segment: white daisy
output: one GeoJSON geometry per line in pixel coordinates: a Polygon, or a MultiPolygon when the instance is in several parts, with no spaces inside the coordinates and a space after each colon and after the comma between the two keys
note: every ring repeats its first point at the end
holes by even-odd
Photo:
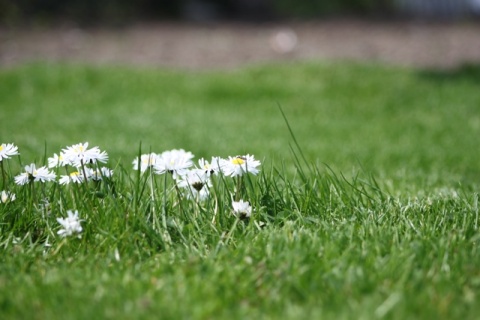
{"type": "Polygon", "coordinates": [[[200,169],[193,169],[187,171],[184,175],[180,177],[178,184],[179,187],[185,188],[187,193],[187,197],[200,200],[203,200],[207,198],[209,194],[209,190],[210,184],[209,175],[204,170],[200,169]]]}
{"type": "Polygon", "coordinates": [[[66,165],[65,160],[64,154],[61,151],[59,155],[56,154],[56,152],[53,156],[53,157],[48,158],[48,166],[49,168],[53,168],[57,167],[64,166],[66,165]]]}
{"type": "Polygon", "coordinates": [[[81,225],[80,222],[84,220],[79,220],[78,213],[77,209],[75,212],[71,211],[72,210],[67,210],[67,215],[69,215],[65,218],[57,218],[58,223],[64,228],[60,230],[56,233],[62,237],[70,236],[77,233],[79,238],[80,238],[80,234],[83,230],[81,225]]]}
{"type": "Polygon", "coordinates": [[[241,219],[248,218],[251,216],[252,208],[249,203],[250,202],[245,202],[241,200],[237,202],[232,200],[233,214],[236,216],[241,219]]]}
{"type": "Polygon", "coordinates": [[[172,173],[174,179],[176,179],[180,176],[186,173],[188,169],[193,165],[192,159],[194,156],[191,152],[187,152],[183,149],[166,151],[162,153],[159,157],[157,163],[153,166],[157,174],[162,174],[166,172],[172,173]]]}
{"type": "MultiPolygon", "coordinates": [[[[155,153],[152,153],[148,154],[144,154],[140,156],[140,169],[141,173],[144,173],[147,169],[155,166],[155,165],[158,161],[159,156],[155,153]]],[[[139,159],[137,158],[132,161],[134,171],[135,170],[138,170],[139,166],[139,159]]]]}
{"type": "Polygon", "coordinates": [[[95,164],[98,162],[104,163],[108,161],[108,154],[104,151],[100,151],[99,147],[94,147],[88,150],[88,142],[85,143],[79,143],[62,150],[65,159],[65,163],[69,164],[76,167],[80,167],[87,164],[95,164]]]}
{"type": "Polygon", "coordinates": [[[53,181],[56,179],[56,174],[48,170],[48,168],[44,166],[43,166],[34,171],[33,175],[34,177],[34,181],[38,181],[42,182],[53,181]]]}
{"type": "Polygon", "coordinates": [[[15,181],[18,185],[22,185],[26,184],[31,181],[37,181],[44,182],[51,181],[55,180],[56,176],[53,172],[49,171],[45,166],[38,168],[33,163],[24,167],[26,171],[20,174],[15,177],[15,181]]]}
{"type": "Polygon", "coordinates": [[[212,157],[211,161],[209,162],[203,158],[199,159],[198,162],[198,169],[200,169],[204,171],[209,177],[213,174],[218,174],[219,171],[220,173],[220,163],[221,159],[218,157],[212,157]]]}
{"type": "Polygon", "coordinates": [[[113,170],[110,169],[106,167],[103,167],[99,169],[89,169],[87,174],[89,178],[95,181],[98,181],[103,179],[103,177],[110,178],[111,178],[113,174],[113,170]]]}
{"type": "Polygon", "coordinates": [[[71,183],[81,183],[84,181],[84,177],[79,168],[79,171],[74,171],[72,172],[68,175],[62,175],[59,180],[59,184],[64,185],[71,183]]]}
{"type": "Polygon", "coordinates": [[[27,168],[25,168],[26,171],[16,176],[15,177],[14,179],[16,184],[20,185],[24,185],[28,183],[30,180],[31,179],[33,180],[32,174],[27,171],[27,168]]]}
{"type": "Polygon", "coordinates": [[[3,190],[0,194],[0,202],[2,203],[6,203],[14,201],[16,199],[16,195],[10,192],[3,190]]]}
{"type": "Polygon", "coordinates": [[[12,156],[14,155],[18,155],[18,147],[12,144],[6,144],[4,143],[0,145],[0,162],[4,160],[2,159],[8,159],[12,156]]]}
{"type": "Polygon", "coordinates": [[[258,168],[261,164],[260,161],[254,159],[254,156],[250,155],[242,156],[229,157],[228,159],[224,159],[220,160],[220,166],[222,171],[224,175],[233,177],[237,176],[241,176],[245,173],[250,173],[254,175],[258,174],[259,170],[258,168]]]}

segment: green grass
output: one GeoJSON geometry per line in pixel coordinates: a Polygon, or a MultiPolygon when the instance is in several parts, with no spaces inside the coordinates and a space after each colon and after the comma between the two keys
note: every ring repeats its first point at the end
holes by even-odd
{"type": "Polygon", "coordinates": [[[278,319],[412,319],[474,319],[479,315],[480,271],[478,196],[480,173],[478,139],[480,131],[480,68],[471,65],[452,71],[424,71],[353,63],[333,64],[309,63],[252,67],[236,71],[190,72],[49,64],[31,64],[0,71],[0,143],[15,143],[21,151],[20,160],[4,160],[10,178],[20,172],[21,164],[44,163],[46,157],[71,144],[87,141],[108,152],[114,173],[113,185],[103,184],[102,197],[81,186],[58,187],[51,183],[33,190],[9,183],[7,187],[18,195],[14,202],[0,205],[0,314],[1,318],[64,319],[104,318],[223,319],[257,318],[278,319]],[[169,179],[165,190],[162,177],[156,177],[152,202],[147,178],[136,175],[130,164],[139,153],[140,144],[143,153],[183,148],[194,153],[196,158],[250,153],[262,161],[262,173],[247,180],[246,196],[255,209],[249,224],[235,219],[229,209],[234,182],[217,178],[212,198],[202,205],[178,197],[169,179]],[[77,209],[84,220],[82,238],[58,238],[56,218],[65,215],[65,209],[77,209]],[[165,237],[165,228],[154,221],[164,207],[167,213],[170,242],[165,237]],[[51,202],[48,211],[39,205],[44,196],[51,202]],[[293,132],[293,138],[278,106],[280,105],[293,132]]]}
{"type": "Polygon", "coordinates": [[[78,66],[35,64],[0,72],[1,141],[13,141],[22,148],[22,158],[28,162],[42,154],[47,144],[47,155],[73,143],[87,141],[109,151],[112,159],[128,162],[136,155],[140,142],[145,150],[163,150],[181,147],[190,150],[197,156],[226,155],[249,152],[263,158],[280,162],[291,158],[290,148],[291,138],[276,104],[281,105],[307,158],[320,164],[324,163],[345,173],[358,172],[360,167],[390,179],[410,177],[415,184],[474,183],[479,179],[477,137],[480,133],[479,94],[477,87],[479,76],[478,67],[464,68],[452,74],[415,71],[355,64],[335,65],[307,63],[283,66],[274,65],[229,72],[191,73],[106,67],[98,68],[78,66]]]}

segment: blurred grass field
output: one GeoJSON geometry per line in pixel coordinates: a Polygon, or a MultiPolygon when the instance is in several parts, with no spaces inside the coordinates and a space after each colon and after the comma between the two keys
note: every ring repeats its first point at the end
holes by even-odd
{"type": "MultiPolygon", "coordinates": [[[[32,236],[16,239],[4,222],[0,223],[0,314],[8,318],[56,319],[115,318],[210,319],[239,318],[292,319],[411,319],[476,319],[480,289],[478,210],[479,153],[477,143],[480,126],[480,69],[473,65],[451,71],[417,70],[366,64],[305,62],[292,64],[255,66],[233,71],[191,72],[120,67],[38,63],[0,70],[0,136],[3,143],[15,143],[19,148],[22,163],[40,162],[66,146],[85,141],[109,152],[110,163],[122,178],[122,165],[128,171],[141,146],[144,153],[180,148],[193,152],[197,158],[250,153],[262,161],[263,176],[253,178],[252,202],[257,206],[257,222],[271,214],[268,225],[262,230],[253,223],[230,234],[205,219],[199,219],[200,228],[185,220],[184,238],[168,250],[152,244],[156,238],[140,227],[141,215],[128,222],[124,215],[132,209],[129,201],[108,197],[90,208],[96,212],[84,223],[85,234],[81,242],[50,239],[52,248],[34,242],[32,236]],[[295,174],[301,154],[316,168],[295,174]],[[294,134],[292,138],[280,106],[294,134]]],[[[133,194],[125,177],[118,180],[118,194],[133,194]]],[[[14,175],[21,168],[16,160],[9,162],[14,175]]],[[[9,210],[1,208],[2,221],[8,221],[9,210]]],[[[13,207],[21,212],[20,193],[13,207]]],[[[89,205],[82,204],[82,217],[89,205]]],[[[28,228],[30,221],[19,219],[28,228]]]]}
{"type": "Polygon", "coordinates": [[[323,64],[311,62],[294,64],[261,66],[222,72],[181,72],[162,70],[142,70],[119,67],[92,67],[75,65],[33,64],[0,71],[1,138],[6,142],[15,142],[22,150],[22,159],[27,162],[44,154],[46,145],[47,155],[73,143],[88,141],[107,150],[113,160],[129,163],[136,155],[141,142],[144,151],[180,148],[190,150],[199,157],[251,153],[258,158],[281,162],[291,159],[290,146],[291,138],[278,107],[282,108],[308,161],[326,164],[347,174],[361,170],[372,172],[389,180],[406,180],[420,185],[475,184],[480,177],[477,142],[480,126],[480,91],[478,87],[480,72],[476,66],[449,72],[422,71],[352,63],[323,64]]]}

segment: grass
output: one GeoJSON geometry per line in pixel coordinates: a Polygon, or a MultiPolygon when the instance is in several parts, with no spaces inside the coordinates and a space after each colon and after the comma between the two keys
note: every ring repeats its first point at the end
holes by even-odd
{"type": "Polygon", "coordinates": [[[361,168],[391,178],[409,176],[416,185],[419,177],[427,178],[426,183],[474,183],[480,176],[477,164],[479,153],[476,147],[476,138],[480,130],[480,118],[476,109],[480,98],[477,92],[478,68],[465,68],[452,75],[354,64],[336,65],[308,63],[282,66],[275,65],[228,72],[192,73],[152,70],[133,70],[124,68],[34,64],[3,71],[0,75],[1,133],[3,141],[14,141],[21,146],[26,161],[42,154],[46,144],[48,154],[79,141],[87,141],[109,151],[113,160],[132,161],[141,142],[144,149],[164,150],[183,147],[200,157],[251,152],[261,159],[273,159],[278,162],[291,158],[290,148],[291,138],[276,104],[281,104],[308,160],[326,164],[345,173],[356,172],[361,168]]]}
{"type": "Polygon", "coordinates": [[[288,65],[265,65],[236,71],[191,73],[170,71],[35,63],[0,71],[0,142],[18,144],[22,158],[7,161],[9,178],[19,173],[21,166],[35,161],[38,165],[65,146],[86,141],[108,151],[115,173],[112,184],[102,184],[101,195],[80,186],[58,187],[51,183],[33,190],[9,182],[8,188],[16,193],[17,200],[0,206],[0,313],[3,318],[61,319],[106,318],[269,318],[274,319],[323,318],[340,319],[475,318],[480,312],[477,302],[480,291],[480,239],[478,209],[479,149],[475,147],[480,129],[478,80],[480,71],[476,65],[452,71],[423,71],[354,63],[324,64],[311,62],[288,65]],[[197,158],[251,153],[263,161],[260,175],[248,176],[245,193],[255,210],[248,224],[231,215],[231,195],[236,192],[234,180],[216,178],[211,199],[199,205],[177,195],[170,178],[165,189],[163,176],[155,177],[154,202],[148,191],[148,177],[136,174],[130,164],[139,153],[140,143],[143,153],[182,148],[193,152],[197,158]],[[65,216],[66,209],[77,209],[84,220],[82,238],[58,238],[56,217],[65,216]],[[152,207],[164,208],[168,215],[168,229],[155,222],[152,207]],[[49,211],[39,205],[39,199],[46,196],[50,201],[49,211]],[[293,138],[278,104],[282,109],[294,134],[293,138]],[[172,241],[165,240],[166,229],[172,241]]]}

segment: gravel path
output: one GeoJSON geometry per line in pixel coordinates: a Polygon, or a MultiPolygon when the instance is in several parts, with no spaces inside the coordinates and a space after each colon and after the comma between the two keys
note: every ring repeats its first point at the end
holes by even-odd
{"type": "Polygon", "coordinates": [[[404,22],[376,22],[357,20],[329,20],[311,23],[269,24],[212,24],[206,25],[165,23],[137,25],[121,29],[89,29],[67,28],[22,30],[16,29],[0,29],[0,68],[35,60],[87,62],[97,64],[103,63],[176,67],[198,70],[216,68],[233,68],[247,64],[269,61],[286,61],[306,59],[343,59],[384,62],[403,66],[448,68],[467,63],[480,64],[480,23],[468,22],[460,23],[404,22]]]}

